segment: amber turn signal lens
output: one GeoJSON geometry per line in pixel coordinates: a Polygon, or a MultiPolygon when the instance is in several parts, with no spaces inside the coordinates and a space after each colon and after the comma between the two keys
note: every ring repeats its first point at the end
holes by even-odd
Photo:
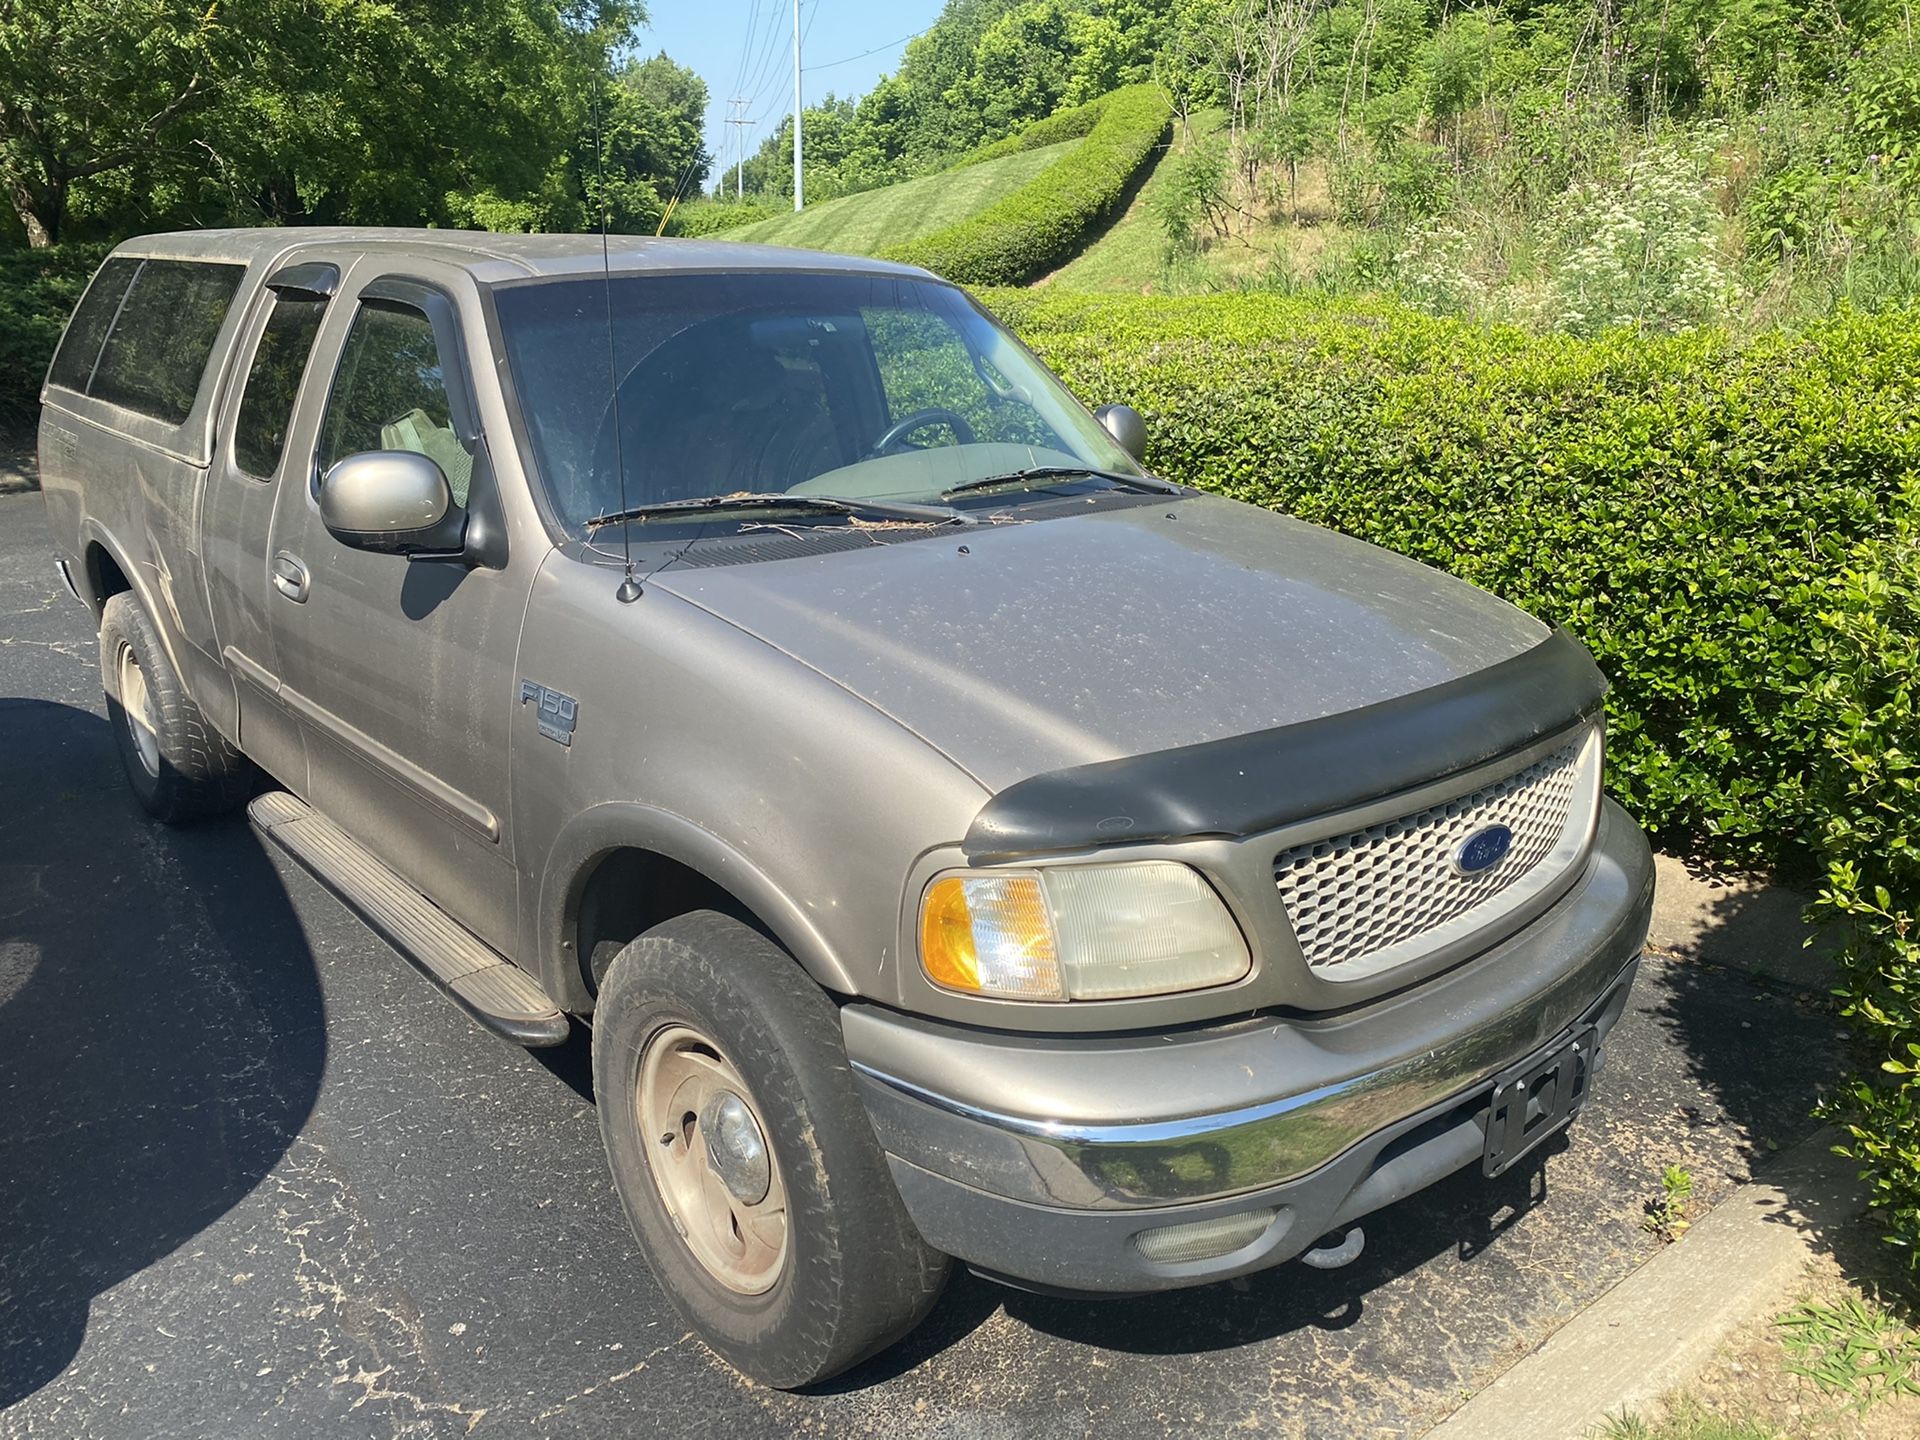
{"type": "Polygon", "coordinates": [[[1041,882],[1034,874],[1014,872],[1003,874],[949,875],[933,882],[923,898],[920,933],[922,966],[930,979],[939,986],[967,993],[1030,1000],[1065,999],[1052,924],[1041,882]]]}
{"type": "Polygon", "coordinates": [[[923,909],[921,949],[924,968],[934,982],[955,989],[978,992],[979,987],[978,966],[963,882],[959,877],[949,877],[935,883],[928,891],[923,909]]]}

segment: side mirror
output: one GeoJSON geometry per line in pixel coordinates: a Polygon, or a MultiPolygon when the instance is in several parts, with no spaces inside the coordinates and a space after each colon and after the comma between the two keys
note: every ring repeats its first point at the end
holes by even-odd
{"type": "Polygon", "coordinates": [[[1148,437],[1146,424],[1137,411],[1124,404],[1107,404],[1095,411],[1095,417],[1114,440],[1131,456],[1138,461],[1144,458],[1148,437]]]}
{"type": "Polygon", "coordinates": [[[321,478],[317,499],[323,524],[338,541],[353,548],[382,553],[458,555],[463,549],[467,514],[455,506],[445,474],[433,459],[412,451],[374,451],[350,455],[336,462],[321,478]]]}

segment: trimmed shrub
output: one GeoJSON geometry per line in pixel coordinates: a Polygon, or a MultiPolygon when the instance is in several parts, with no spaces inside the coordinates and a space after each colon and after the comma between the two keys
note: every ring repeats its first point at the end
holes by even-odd
{"type": "Polygon", "coordinates": [[[1082,142],[1029,183],[979,213],[947,229],[883,252],[883,258],[919,265],[960,283],[983,285],[1016,285],[1040,276],[1078,252],[1092,227],[1114,212],[1166,133],[1170,116],[1167,101],[1155,86],[1141,85],[1118,90],[1105,97],[1097,120],[1082,142]]]}
{"type": "Polygon", "coordinates": [[[963,155],[946,168],[951,172],[996,159],[1085,137],[1095,126],[1109,97],[1103,96],[1079,106],[1059,111],[1011,135],[979,147],[963,155]]]}
{"type": "Polygon", "coordinates": [[[1669,847],[1725,859],[1805,869],[1818,838],[1807,779],[1823,753],[1794,701],[1818,666],[1819,617],[1854,546],[1889,533],[1889,502],[1920,453],[1920,337],[1909,315],[1840,315],[1805,333],[1772,332],[1742,345],[1709,331],[1653,339],[1617,331],[1589,341],[1435,319],[1381,302],[1340,304],[1274,296],[1159,299],[1006,292],[990,300],[1089,401],[1127,400],[1150,419],[1150,463],[1170,477],[1302,516],[1434,563],[1577,633],[1613,679],[1609,735],[1613,791],[1669,847]]]}
{"type": "Polygon", "coordinates": [[[1859,1162],[1871,1198],[1913,1267],[1920,1270],[1920,693],[1920,482],[1912,481],[1896,503],[1893,535],[1858,547],[1852,564],[1831,587],[1831,607],[1820,615],[1806,724],[1823,738],[1825,754],[1814,789],[1828,871],[1813,917],[1838,924],[1845,1015],[1855,1036],[1859,1072],[1824,1109],[1850,1136],[1844,1152],[1859,1162]]]}
{"type": "Polygon", "coordinates": [[[789,212],[791,207],[761,200],[749,201],[702,200],[677,206],[667,224],[665,233],[670,236],[694,238],[721,233],[789,212]]]}
{"type": "Polygon", "coordinates": [[[47,368],[67,320],[109,247],[93,244],[71,244],[40,250],[0,250],[0,431],[25,428],[37,415],[39,391],[47,368]]]}

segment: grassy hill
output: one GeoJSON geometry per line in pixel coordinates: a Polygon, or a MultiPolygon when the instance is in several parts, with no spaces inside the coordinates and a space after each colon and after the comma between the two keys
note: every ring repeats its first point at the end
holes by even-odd
{"type": "Polygon", "coordinates": [[[1123,213],[1080,253],[1038,283],[1082,293],[1183,293],[1273,283],[1276,276],[1313,264],[1318,258],[1351,242],[1354,233],[1335,219],[1322,166],[1312,163],[1303,167],[1301,193],[1290,214],[1258,209],[1227,215],[1226,234],[1204,233],[1190,252],[1173,252],[1163,217],[1164,196],[1180,158],[1192,145],[1221,142],[1228,120],[1223,110],[1209,109],[1194,114],[1185,133],[1177,126],[1167,145],[1155,152],[1154,167],[1123,213]]]}
{"type": "Polygon", "coordinates": [[[1070,141],[809,206],[804,212],[780,216],[726,232],[725,239],[858,254],[872,254],[934,233],[982,211],[1031,181],[1080,142],[1070,141]]]}

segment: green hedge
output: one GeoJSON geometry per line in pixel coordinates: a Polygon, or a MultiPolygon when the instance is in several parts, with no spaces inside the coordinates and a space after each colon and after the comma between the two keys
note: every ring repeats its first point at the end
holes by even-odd
{"type": "Polygon", "coordinates": [[[1845,1151],[1859,1161],[1874,1203],[1891,1222],[1891,1236],[1920,1270],[1920,696],[1920,483],[1912,483],[1895,502],[1893,534],[1859,546],[1849,567],[1833,582],[1831,607],[1821,614],[1807,719],[1826,749],[1813,786],[1828,874],[1814,914],[1839,926],[1845,1011],[1865,1064],[1825,1110],[1851,1137],[1845,1151]]]}
{"type": "Polygon", "coordinates": [[[1670,847],[1731,860],[1805,866],[1817,837],[1807,785],[1820,748],[1792,701],[1818,665],[1816,634],[1831,582],[1857,543],[1887,533],[1889,500],[1920,454],[1920,335],[1911,315],[1841,316],[1803,334],[1771,333],[1741,345],[1714,333],[1653,339],[1623,332],[1588,342],[1439,320],[1380,304],[1335,304],[1266,296],[1158,299],[1003,292],[990,300],[1087,399],[1131,401],[1149,417],[1152,464],[1166,475],[1345,530],[1453,571],[1582,636],[1615,683],[1610,705],[1613,786],[1624,803],[1670,847]]]}
{"type": "Polygon", "coordinates": [[[108,247],[81,243],[42,250],[0,250],[0,431],[24,428],[37,415],[39,391],[49,363],[67,319],[108,247]]]}
{"type": "Polygon", "coordinates": [[[1609,699],[1610,789],[1671,849],[1828,875],[1817,910],[1843,924],[1844,999],[1856,1042],[1854,1079],[1831,1104],[1897,1244],[1920,1249],[1920,478],[1920,314],[1837,315],[1811,328],[1738,342],[1714,333],[1655,339],[1619,332],[1589,342],[1437,320],[1385,305],[1261,297],[1155,299],[998,292],[986,298],[1090,401],[1129,400],[1149,418],[1149,462],[1164,475],[1291,512],[1413,555],[1488,588],[1581,636],[1615,684],[1609,699]]]}
{"type": "Polygon", "coordinates": [[[950,172],[996,159],[1085,137],[1091,132],[1103,111],[1109,96],[1102,96],[1085,104],[1060,111],[1002,139],[982,145],[962,156],[947,168],[950,172]]]}
{"type": "Polygon", "coordinates": [[[670,236],[693,238],[716,234],[790,212],[791,205],[758,200],[745,201],[701,200],[676,207],[667,224],[665,233],[670,236]]]}
{"type": "Polygon", "coordinates": [[[1101,102],[1099,116],[1082,142],[1030,182],[974,216],[944,230],[883,252],[885,258],[923,266],[959,283],[979,285],[1019,285],[1055,268],[1080,250],[1091,228],[1114,212],[1164,136],[1170,119],[1167,101],[1155,86],[1141,85],[1114,91],[1101,102]]]}

